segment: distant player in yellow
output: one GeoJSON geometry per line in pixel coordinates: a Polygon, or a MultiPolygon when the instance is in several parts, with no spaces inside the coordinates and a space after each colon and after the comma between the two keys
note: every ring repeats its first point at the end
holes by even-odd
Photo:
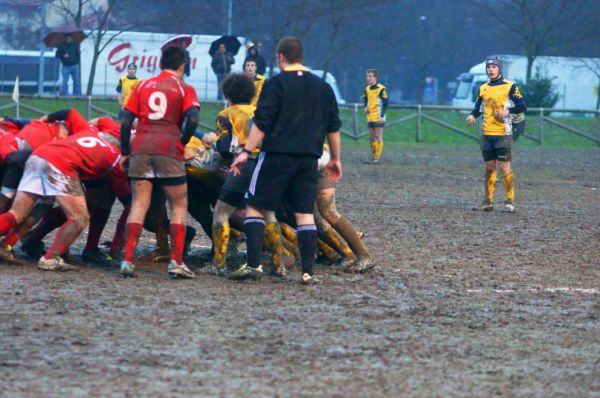
{"type": "Polygon", "coordinates": [[[486,168],[485,189],[485,198],[481,206],[482,211],[492,211],[494,207],[494,194],[496,179],[496,169],[499,168],[502,174],[506,195],[504,205],[504,211],[515,212],[514,199],[515,188],[514,177],[511,166],[513,134],[512,119],[511,115],[522,113],[526,111],[526,105],[517,85],[502,77],[502,61],[496,57],[487,57],[486,62],[486,72],[490,80],[480,86],[475,106],[473,110],[466,120],[467,127],[472,127],[475,123],[475,119],[483,113],[483,125],[481,141],[481,149],[486,168]]]}
{"type": "Polygon", "coordinates": [[[382,84],[377,83],[378,73],[377,69],[367,69],[366,76],[367,84],[363,98],[364,100],[364,110],[367,116],[367,122],[371,149],[373,157],[373,164],[379,161],[383,148],[383,130],[385,126],[385,114],[388,104],[388,96],[387,89],[382,84]]]}
{"type": "Polygon", "coordinates": [[[120,78],[116,89],[117,93],[117,99],[120,106],[119,111],[118,120],[121,120],[122,118],[123,109],[127,103],[128,100],[135,87],[141,80],[137,75],[136,77],[137,67],[134,63],[130,63],[127,67],[127,75],[123,76],[120,78]]]}
{"type": "Polygon", "coordinates": [[[256,73],[257,69],[257,65],[255,60],[250,59],[245,62],[244,66],[244,70],[247,76],[249,76],[253,82],[255,87],[255,94],[253,98],[249,104],[256,107],[258,102],[259,97],[266,79],[265,77],[261,75],[256,73]]]}

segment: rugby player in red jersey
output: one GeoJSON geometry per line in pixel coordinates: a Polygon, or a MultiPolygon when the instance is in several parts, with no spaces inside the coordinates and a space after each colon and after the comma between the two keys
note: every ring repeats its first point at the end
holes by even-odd
{"type": "Polygon", "coordinates": [[[60,257],[90,221],[81,181],[107,178],[118,163],[120,156],[116,139],[108,134],[98,133],[89,129],[66,138],[46,144],[35,150],[27,161],[24,174],[19,185],[15,200],[10,210],[0,215],[0,235],[4,235],[27,217],[40,197],[53,196],[62,208],[67,218],[57,233],[52,246],[38,262],[38,268],[45,270],[67,270],[72,268],[60,257]]]}
{"type": "Polygon", "coordinates": [[[153,184],[162,185],[172,212],[169,231],[171,239],[171,251],[168,273],[173,278],[194,278],[195,274],[183,263],[183,255],[187,206],[187,188],[185,167],[183,158],[184,146],[189,140],[194,132],[198,121],[199,105],[194,88],[181,81],[188,55],[180,47],[169,47],[162,54],[160,62],[162,71],[159,75],[144,81],[137,85],[124,108],[124,115],[121,126],[121,141],[122,165],[127,165],[128,175],[131,181],[133,199],[126,230],[125,256],[121,266],[121,273],[125,276],[133,276],[135,267],[134,262],[135,250],[149,206],[153,184]],[[138,120],[135,139],[130,146],[130,130],[136,116],[138,120]]]}

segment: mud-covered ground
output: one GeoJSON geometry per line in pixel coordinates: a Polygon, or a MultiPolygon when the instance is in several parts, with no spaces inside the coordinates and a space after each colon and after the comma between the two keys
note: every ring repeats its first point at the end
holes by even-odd
{"type": "MultiPolygon", "coordinates": [[[[371,274],[351,275],[321,267],[322,285],[301,287],[297,270],[285,280],[266,278],[259,282],[236,283],[203,274],[195,281],[169,281],[163,265],[143,265],[135,279],[120,279],[117,269],[87,266],[70,273],[43,273],[34,266],[0,266],[0,396],[219,396],[332,396],[336,397],[449,396],[600,396],[600,150],[516,149],[517,214],[472,212],[482,198],[482,164],[476,147],[413,146],[387,147],[380,165],[361,164],[367,151],[345,151],[345,177],[339,186],[338,208],[367,233],[365,238],[379,268],[371,274]]],[[[199,251],[208,243],[203,237],[196,238],[190,267],[200,270],[199,251]]],[[[501,202],[505,190],[498,183],[497,202],[501,202]]],[[[78,254],[82,244],[81,238],[72,252],[78,254]]]]}

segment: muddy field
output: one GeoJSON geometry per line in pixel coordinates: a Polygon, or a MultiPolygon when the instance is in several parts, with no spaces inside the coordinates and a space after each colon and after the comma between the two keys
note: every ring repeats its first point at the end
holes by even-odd
{"type": "MultiPolygon", "coordinates": [[[[357,397],[428,396],[600,396],[600,150],[516,149],[517,214],[472,212],[471,208],[482,200],[483,168],[476,147],[412,146],[386,146],[381,165],[362,164],[367,152],[345,151],[345,177],[339,188],[338,208],[366,233],[366,240],[379,268],[371,274],[351,275],[320,266],[321,286],[301,287],[297,270],[285,280],[266,278],[259,282],[235,283],[204,274],[194,281],[170,281],[163,265],[144,265],[135,279],[123,280],[116,269],[84,266],[76,273],[44,273],[31,266],[0,266],[0,396],[80,396],[253,396],[357,397]]],[[[200,253],[207,240],[196,237],[190,267],[200,271],[200,253]]],[[[497,203],[503,198],[502,183],[498,184],[497,203]]],[[[72,252],[78,254],[82,244],[81,238],[72,252]]],[[[151,244],[150,234],[142,237],[151,244]]]]}

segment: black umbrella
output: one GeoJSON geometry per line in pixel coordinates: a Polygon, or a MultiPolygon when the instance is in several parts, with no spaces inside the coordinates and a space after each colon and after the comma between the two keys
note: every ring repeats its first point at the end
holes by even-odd
{"type": "Polygon", "coordinates": [[[65,36],[69,33],[72,37],[74,43],[79,44],[87,37],[81,29],[74,26],[62,26],[54,28],[45,36],[43,40],[47,47],[51,48],[53,47],[57,47],[65,41],[65,36]]]}
{"type": "Polygon", "coordinates": [[[225,43],[226,51],[234,55],[237,54],[241,46],[241,44],[237,37],[238,36],[223,36],[213,42],[212,42],[208,53],[212,56],[216,53],[220,45],[225,43]]]}

